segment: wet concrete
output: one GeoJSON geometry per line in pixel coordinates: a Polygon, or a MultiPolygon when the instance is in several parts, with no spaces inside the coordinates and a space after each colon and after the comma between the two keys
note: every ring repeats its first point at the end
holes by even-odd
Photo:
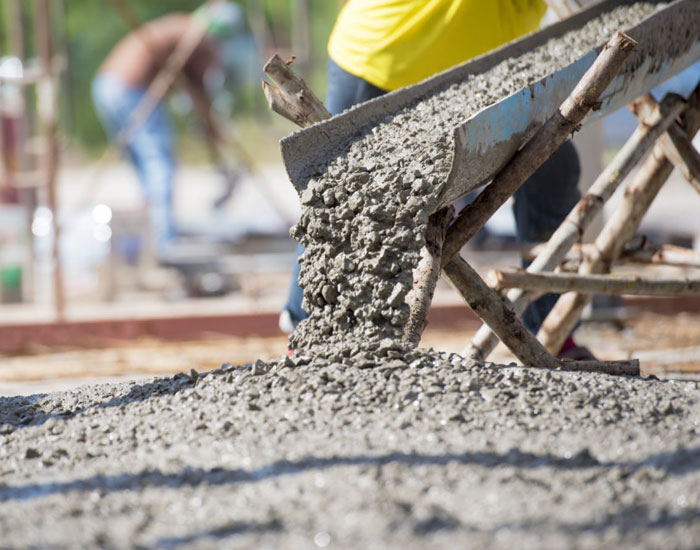
{"type": "Polygon", "coordinates": [[[426,221],[453,165],[453,129],[475,112],[567,65],[609,38],[616,30],[629,28],[669,3],[662,2],[638,2],[613,8],[587,23],[580,29],[570,32],[516,58],[506,60],[481,74],[471,75],[362,128],[311,168],[312,176],[301,193],[302,217],[291,233],[307,250],[300,260],[301,268],[300,282],[304,292],[304,308],[311,315],[295,332],[290,343],[294,349],[328,357],[350,364],[358,351],[382,355],[379,342],[386,339],[398,342],[410,314],[404,298],[412,287],[413,275],[424,239],[426,221]]]}
{"type": "Polygon", "coordinates": [[[697,384],[487,365],[468,365],[458,356],[418,350],[402,358],[374,363],[366,359],[353,367],[330,364],[297,365],[289,359],[154,380],[148,383],[93,386],[65,393],[0,399],[0,548],[416,548],[660,548],[694,548],[700,538],[700,409],[697,384]]]}

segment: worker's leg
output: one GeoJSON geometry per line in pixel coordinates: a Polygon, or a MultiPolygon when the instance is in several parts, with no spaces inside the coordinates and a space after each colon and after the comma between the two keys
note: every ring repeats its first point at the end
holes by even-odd
{"type": "Polygon", "coordinates": [[[384,94],[387,92],[364,80],[349,73],[337,65],[333,60],[329,60],[327,71],[327,83],[326,100],[325,105],[331,115],[335,115],[355,105],[384,94]]]}
{"type": "Polygon", "coordinates": [[[172,254],[172,244],[175,239],[172,190],[175,171],[175,161],[172,142],[172,127],[168,116],[161,103],[154,111],[148,119],[134,135],[129,144],[129,150],[135,162],[148,207],[151,235],[157,257],[166,262],[172,254]]]}
{"type": "MultiPolygon", "coordinates": [[[[567,141],[559,149],[514,195],[513,209],[518,240],[521,245],[529,245],[546,242],[575,205],[581,197],[578,188],[580,173],[579,157],[573,143],[567,141]]],[[[557,294],[545,294],[529,306],[524,313],[523,318],[524,323],[531,332],[536,333],[558,298],[557,294]]]]}
{"type": "MultiPolygon", "coordinates": [[[[167,256],[167,250],[174,237],[174,228],[172,212],[172,184],[175,166],[172,143],[172,128],[167,114],[161,103],[156,107],[151,115],[134,132],[125,150],[138,173],[140,181],[149,209],[149,220],[156,253],[160,258],[167,256]]],[[[114,141],[130,119],[131,115],[140,103],[145,93],[142,89],[128,87],[117,77],[107,74],[100,74],[92,82],[92,95],[96,110],[110,138],[114,141]]]]}
{"type": "MultiPolygon", "coordinates": [[[[362,79],[351,74],[341,68],[333,61],[329,60],[327,76],[327,88],[326,107],[332,115],[338,114],[354,105],[382,95],[386,92],[362,79]]],[[[297,260],[304,250],[299,244],[297,248],[297,259],[293,273],[287,300],[280,318],[280,329],[291,331],[302,320],[308,316],[302,307],[303,292],[298,283],[298,279],[300,268],[297,260]]]]}

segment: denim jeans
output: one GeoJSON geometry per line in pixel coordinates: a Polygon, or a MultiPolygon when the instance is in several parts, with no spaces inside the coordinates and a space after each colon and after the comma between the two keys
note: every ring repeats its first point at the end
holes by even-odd
{"type": "MultiPolygon", "coordinates": [[[[126,154],[136,169],[149,210],[149,222],[156,253],[160,258],[167,255],[167,251],[175,236],[173,217],[172,188],[175,166],[172,138],[173,134],[171,122],[163,104],[159,103],[147,119],[133,133],[126,147],[126,154]]],[[[131,115],[140,103],[146,92],[143,88],[127,86],[119,77],[106,73],[96,75],[92,83],[92,97],[98,115],[110,139],[114,139],[130,119],[131,115]]]]}
{"type": "MultiPolygon", "coordinates": [[[[577,187],[580,175],[580,166],[577,151],[571,142],[567,140],[545,164],[540,167],[514,195],[513,211],[515,219],[517,240],[522,244],[546,241],[580,199],[580,193],[577,187]]],[[[331,114],[337,114],[357,103],[382,95],[384,91],[345,71],[331,60],[328,66],[328,83],[326,105],[331,114]]],[[[531,332],[536,333],[558,298],[556,294],[546,294],[530,305],[523,315],[523,321],[531,332]]],[[[298,284],[299,266],[297,261],[292,277],[286,308],[295,324],[307,317],[301,306],[303,294],[298,284]]],[[[297,258],[304,251],[300,244],[297,249],[297,258]]]]}

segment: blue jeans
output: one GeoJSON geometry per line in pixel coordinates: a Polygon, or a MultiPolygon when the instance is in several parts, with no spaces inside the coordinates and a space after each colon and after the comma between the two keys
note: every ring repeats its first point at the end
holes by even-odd
{"type": "MultiPolygon", "coordinates": [[[[580,176],[580,165],[577,151],[571,142],[567,140],[545,164],[540,167],[514,195],[513,211],[515,218],[517,239],[520,244],[546,242],[580,198],[578,183],[580,176]]],[[[345,71],[330,59],[328,67],[328,83],[326,105],[331,114],[337,114],[357,103],[382,95],[384,91],[345,71]]],[[[523,315],[523,321],[531,332],[536,333],[558,298],[556,294],[546,294],[530,305],[523,315]]],[[[298,284],[299,266],[297,261],[292,277],[286,308],[295,324],[308,317],[301,307],[303,294],[298,284]]],[[[300,244],[297,249],[297,258],[304,251],[300,244]]]]}
{"type": "MultiPolygon", "coordinates": [[[[161,258],[167,255],[167,251],[175,236],[172,199],[172,187],[175,169],[172,137],[173,133],[170,119],[162,103],[159,103],[147,119],[133,132],[125,152],[137,171],[141,185],[149,210],[149,222],[156,253],[161,258]]],[[[146,92],[143,88],[127,86],[119,77],[106,73],[96,75],[92,83],[92,97],[98,115],[110,139],[114,139],[130,119],[131,115],[144,97],[146,92]]]]}

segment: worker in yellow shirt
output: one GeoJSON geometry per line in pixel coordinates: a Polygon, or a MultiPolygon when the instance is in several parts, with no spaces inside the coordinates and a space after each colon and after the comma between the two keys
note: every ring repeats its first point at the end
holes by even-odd
{"type": "MultiPolygon", "coordinates": [[[[328,43],[329,62],[326,106],[333,116],[354,105],[393,90],[419,82],[437,73],[475,57],[538,28],[547,6],[544,0],[348,0],[338,17],[328,43]]],[[[580,172],[578,155],[572,143],[567,141],[514,195],[514,212],[517,236],[521,243],[535,243],[547,240],[579,199],[578,183],[580,172]]],[[[287,304],[280,318],[280,327],[290,331],[307,316],[301,307],[302,292],[297,283],[298,265],[295,270],[287,304]]],[[[526,325],[535,334],[558,297],[550,294],[544,296],[530,306],[523,316],[526,325]]],[[[575,345],[570,337],[561,352],[573,358],[585,358],[587,350],[575,345]]]]}

